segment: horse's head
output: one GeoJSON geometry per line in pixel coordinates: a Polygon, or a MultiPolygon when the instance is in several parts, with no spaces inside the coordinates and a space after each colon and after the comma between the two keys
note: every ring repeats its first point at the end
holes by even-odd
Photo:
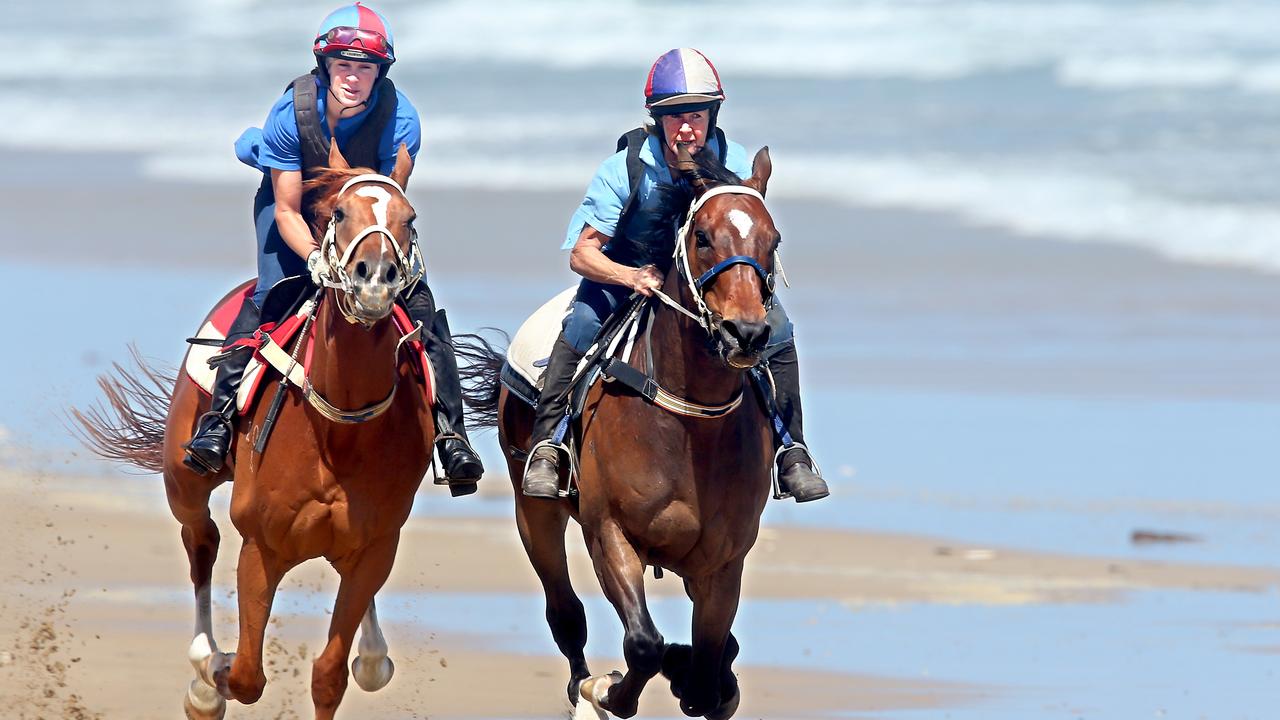
{"type": "Polygon", "coordinates": [[[731,367],[748,368],[757,364],[771,334],[766,315],[774,290],[774,255],[781,238],[764,203],[764,196],[771,171],[771,162],[767,147],[760,150],[754,158],[752,175],[740,184],[729,181],[731,175],[726,171],[717,176],[705,162],[696,161],[681,146],[677,166],[694,190],[694,198],[682,227],[676,236],[675,265],[687,281],[689,293],[701,316],[703,324],[716,340],[721,355],[731,367]]]}
{"type": "Polygon", "coordinates": [[[417,215],[403,192],[413,163],[402,144],[390,177],[351,169],[337,148],[337,143],[331,143],[329,169],[308,182],[308,191],[325,194],[313,205],[316,227],[324,229],[321,251],[329,269],[326,285],[337,290],[340,308],[347,319],[368,326],[389,316],[397,294],[420,277],[422,265],[418,251],[413,223],[417,215]]]}

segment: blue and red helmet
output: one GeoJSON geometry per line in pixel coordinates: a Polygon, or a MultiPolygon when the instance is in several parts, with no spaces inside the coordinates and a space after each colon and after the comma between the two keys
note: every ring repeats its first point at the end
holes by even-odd
{"type": "Polygon", "coordinates": [[[313,51],[317,58],[337,58],[389,66],[395,62],[394,41],[389,24],[381,14],[357,1],[353,5],[344,6],[330,13],[321,24],[314,42],[313,51]]]}
{"type": "Polygon", "coordinates": [[[683,111],[697,107],[706,108],[716,106],[725,99],[725,94],[715,67],[701,52],[692,48],[677,48],[669,51],[658,58],[649,72],[645,87],[646,108],[656,115],[683,111]]]}

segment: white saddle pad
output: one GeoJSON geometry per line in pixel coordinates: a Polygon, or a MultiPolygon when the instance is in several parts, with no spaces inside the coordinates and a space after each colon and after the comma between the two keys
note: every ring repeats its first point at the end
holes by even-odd
{"type": "Polygon", "coordinates": [[[562,322],[569,311],[577,289],[576,284],[553,297],[530,316],[517,331],[507,351],[507,364],[535,388],[541,388],[541,379],[545,369],[545,360],[550,356],[553,345],[561,330],[562,322]]]}

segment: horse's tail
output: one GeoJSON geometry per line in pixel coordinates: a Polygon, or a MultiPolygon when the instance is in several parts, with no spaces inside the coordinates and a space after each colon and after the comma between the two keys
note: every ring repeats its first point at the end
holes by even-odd
{"type": "MultiPolygon", "coordinates": [[[[458,334],[453,337],[455,353],[460,358],[460,375],[462,383],[464,400],[469,410],[470,421],[476,428],[492,428],[498,425],[498,400],[501,389],[500,374],[505,361],[505,350],[498,350],[485,338],[477,334],[458,334]]],[[[509,337],[505,332],[492,328],[484,328],[501,335],[503,345],[509,345],[509,337]]]]}
{"type": "Polygon", "coordinates": [[[175,371],[154,368],[143,359],[134,346],[130,350],[138,370],[132,373],[117,363],[113,363],[114,373],[99,375],[98,384],[105,396],[105,402],[99,401],[84,411],[74,408],[70,409],[72,433],[93,453],[103,458],[133,466],[146,472],[160,472],[163,467],[163,448],[166,420],[170,403],[170,392],[176,381],[175,371]]]}

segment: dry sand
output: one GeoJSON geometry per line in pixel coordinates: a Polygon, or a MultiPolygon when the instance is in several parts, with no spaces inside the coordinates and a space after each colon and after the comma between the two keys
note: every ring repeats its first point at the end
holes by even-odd
{"type": "MultiPolygon", "coordinates": [[[[176,523],[162,510],[162,486],[108,477],[64,477],[0,472],[0,538],[10,550],[0,560],[5,591],[0,598],[0,704],[7,718],[176,718],[190,671],[185,659],[194,608],[183,596],[190,590],[176,523]]],[[[767,527],[750,559],[746,597],[825,598],[854,607],[866,603],[955,603],[998,604],[1108,602],[1138,587],[1262,591],[1280,585],[1280,571],[1074,557],[965,546],[933,538],[767,527]],[[825,548],[817,561],[805,549],[825,548]]],[[[370,696],[351,686],[340,715],[350,718],[465,717],[562,717],[567,707],[561,692],[568,674],[560,657],[511,654],[490,649],[504,622],[542,624],[541,616],[495,619],[494,625],[428,633],[419,624],[387,623],[398,675],[386,690],[370,696]]],[[[413,518],[408,525],[388,590],[414,592],[537,593],[537,586],[510,521],[490,518],[413,518]]],[[[770,667],[739,666],[744,695],[740,718],[836,717],[854,713],[966,706],[1001,689],[954,684],[925,678],[874,677],[770,667]]],[[[272,718],[309,717],[309,663],[324,641],[326,617],[284,615],[269,628],[267,692],[253,709],[232,705],[228,716],[272,718]]],[[[313,562],[292,572],[284,588],[332,598],[334,575],[323,563],[313,562]]],[[[223,516],[223,554],[214,579],[218,588],[232,589],[238,536],[223,516]]],[[[660,679],[646,690],[641,716],[679,716],[660,679]]],[[[572,552],[576,584],[583,593],[598,592],[580,544],[572,552]]],[[[230,648],[235,635],[232,613],[215,612],[221,644],[230,648]]],[[[671,576],[649,583],[653,593],[680,594],[679,583],[671,576]]],[[[488,494],[510,494],[505,478],[486,478],[488,494]]],[[[616,657],[594,660],[597,672],[620,666],[616,657]]]]}

